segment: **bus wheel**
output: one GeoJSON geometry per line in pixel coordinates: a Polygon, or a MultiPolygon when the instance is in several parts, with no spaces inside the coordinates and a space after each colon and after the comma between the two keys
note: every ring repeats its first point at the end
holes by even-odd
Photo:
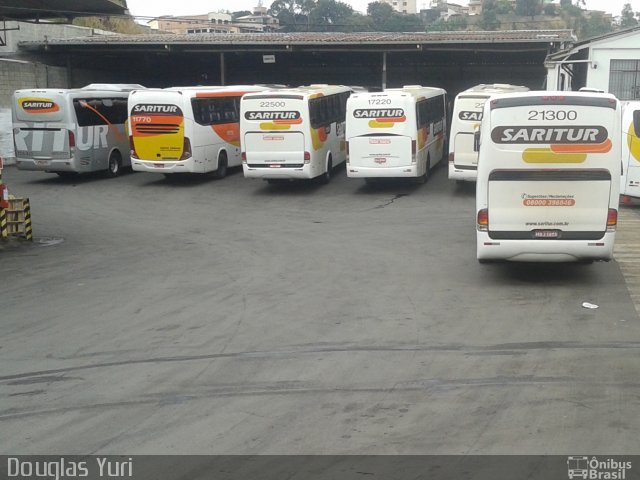
{"type": "Polygon", "coordinates": [[[214,174],[214,178],[221,179],[225,177],[227,173],[228,165],[227,155],[226,152],[221,152],[219,156],[218,163],[218,167],[214,174]]]}
{"type": "Polygon", "coordinates": [[[327,164],[327,168],[326,172],[319,177],[319,180],[321,184],[328,184],[331,179],[332,169],[332,159],[330,156],[327,164]]]}
{"type": "Polygon", "coordinates": [[[111,154],[108,161],[107,176],[110,177],[115,177],[119,175],[121,170],[122,162],[121,156],[119,152],[114,150],[111,154]]]}

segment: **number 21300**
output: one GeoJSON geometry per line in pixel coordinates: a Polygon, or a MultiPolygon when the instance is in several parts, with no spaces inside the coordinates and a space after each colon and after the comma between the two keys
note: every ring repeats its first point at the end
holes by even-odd
{"type": "Polygon", "coordinates": [[[573,110],[530,110],[528,113],[528,120],[533,121],[545,120],[550,121],[557,120],[562,121],[567,120],[572,121],[577,119],[577,112],[573,110]]]}

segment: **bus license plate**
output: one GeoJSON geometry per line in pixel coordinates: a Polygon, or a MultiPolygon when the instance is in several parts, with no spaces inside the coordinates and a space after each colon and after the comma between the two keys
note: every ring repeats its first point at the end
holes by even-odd
{"type": "Polygon", "coordinates": [[[40,167],[48,167],[50,162],[47,160],[38,160],[37,162],[36,160],[36,165],[40,167]]]}
{"type": "Polygon", "coordinates": [[[560,230],[534,230],[533,233],[534,238],[543,239],[555,239],[560,238],[560,230]]]}

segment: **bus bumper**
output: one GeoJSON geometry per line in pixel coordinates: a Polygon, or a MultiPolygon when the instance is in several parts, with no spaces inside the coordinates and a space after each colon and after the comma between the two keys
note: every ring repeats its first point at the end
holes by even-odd
{"type": "Polygon", "coordinates": [[[51,172],[81,172],[83,171],[75,166],[75,159],[71,158],[65,159],[40,160],[28,159],[17,157],[16,160],[16,167],[20,170],[51,172]]]}
{"type": "Polygon", "coordinates": [[[346,168],[348,178],[416,178],[425,172],[419,173],[417,164],[394,167],[361,167],[348,164],[346,168]]]}
{"type": "Polygon", "coordinates": [[[466,181],[477,182],[477,167],[468,167],[464,168],[456,167],[454,163],[449,163],[448,172],[448,178],[451,180],[462,181],[466,181]]]}
{"type": "Polygon", "coordinates": [[[194,171],[190,161],[169,161],[161,162],[141,161],[141,160],[131,158],[131,164],[133,171],[160,173],[164,174],[181,173],[194,173],[194,171]]]}
{"type": "Polygon", "coordinates": [[[310,179],[315,177],[312,174],[311,164],[305,164],[299,167],[252,167],[245,163],[242,165],[245,178],[253,178],[281,180],[292,179],[310,179]]]}
{"type": "Polygon", "coordinates": [[[615,232],[608,232],[599,240],[496,240],[490,238],[487,232],[477,231],[477,259],[481,261],[495,261],[499,260],[519,262],[574,262],[588,260],[599,260],[608,261],[613,258],[613,251],[615,232]]]}

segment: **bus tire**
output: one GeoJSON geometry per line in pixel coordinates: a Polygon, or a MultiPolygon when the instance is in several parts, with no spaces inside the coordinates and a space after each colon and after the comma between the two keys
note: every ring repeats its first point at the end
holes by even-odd
{"type": "Polygon", "coordinates": [[[224,151],[220,153],[218,161],[218,167],[214,174],[214,178],[221,179],[225,177],[227,173],[228,167],[228,161],[226,152],[224,151]]]}
{"type": "Polygon", "coordinates": [[[106,172],[107,176],[111,178],[116,177],[120,174],[122,166],[122,158],[120,153],[116,149],[110,153],[108,163],[108,167],[106,172]]]}
{"type": "Polygon", "coordinates": [[[329,157],[326,172],[322,174],[319,178],[319,182],[322,184],[327,184],[330,182],[332,173],[332,159],[330,155],[329,157]]]}

